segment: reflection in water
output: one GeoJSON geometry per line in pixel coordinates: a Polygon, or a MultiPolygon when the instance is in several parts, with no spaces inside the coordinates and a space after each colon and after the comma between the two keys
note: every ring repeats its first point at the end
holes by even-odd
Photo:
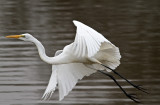
{"type": "Polygon", "coordinates": [[[145,105],[159,105],[160,91],[160,76],[159,66],[160,61],[159,54],[159,40],[160,28],[159,30],[160,12],[159,1],[157,0],[152,1],[148,0],[139,0],[129,1],[121,0],[117,1],[105,0],[83,0],[79,1],[71,0],[67,1],[63,0],[0,0],[0,36],[0,47],[0,104],[23,104],[42,105],[46,103],[60,105],[67,104],[72,105],[79,104],[95,104],[100,105],[100,104],[121,105],[135,104],[126,97],[112,81],[101,74],[97,73],[80,81],[71,93],[61,102],[58,101],[58,91],[56,91],[51,101],[39,101],[47,85],[51,72],[51,66],[41,61],[38,55],[36,47],[31,43],[8,39],[2,36],[12,34],[31,33],[43,43],[49,56],[53,56],[55,51],[63,48],[67,44],[71,43],[74,39],[75,33],[75,28],[72,22],[75,19],[80,21],[92,27],[101,33],[112,42],[119,47],[122,55],[121,64],[116,70],[136,84],[142,84],[147,88],[148,88],[151,94],[147,95],[137,91],[128,84],[119,78],[117,79],[124,88],[130,93],[138,92],[140,98],[145,105]]]}

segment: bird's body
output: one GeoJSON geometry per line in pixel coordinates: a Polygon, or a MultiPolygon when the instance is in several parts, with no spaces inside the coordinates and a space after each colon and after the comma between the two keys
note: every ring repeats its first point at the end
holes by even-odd
{"type": "MultiPolygon", "coordinates": [[[[59,95],[59,100],[61,100],[71,91],[78,81],[79,80],[83,78],[84,76],[88,76],[93,73],[94,73],[98,70],[103,70],[112,71],[118,66],[119,66],[120,62],[121,54],[120,56],[119,48],[117,47],[99,33],[90,27],[82,23],[77,21],[73,21],[74,24],[77,28],[76,36],[74,42],[64,47],[63,50],[59,50],[56,52],[54,57],[48,57],[45,52],[45,49],[41,43],[35,38],[31,35],[29,34],[15,35],[7,36],[7,38],[17,38],[25,41],[29,41],[34,43],[37,47],[40,57],[43,61],[49,64],[52,64],[52,73],[47,87],[42,98],[46,99],[50,98],[56,87],[58,83],[59,95]]],[[[131,99],[135,101],[135,100],[131,98],[131,99]]],[[[125,92],[124,93],[127,95],[125,92]]]]}
{"type": "Polygon", "coordinates": [[[89,27],[84,24],[77,21],[73,21],[75,25],[77,28],[77,32],[76,37],[74,42],[64,47],[63,50],[58,50],[54,57],[48,57],[45,52],[45,50],[42,44],[35,38],[33,38],[32,42],[37,46],[40,57],[42,60],[50,64],[52,64],[52,73],[53,75],[57,75],[57,78],[51,75],[51,78],[47,88],[43,96],[44,100],[51,96],[51,94],[55,89],[56,85],[54,84],[53,86],[53,83],[57,83],[55,82],[50,82],[53,81],[57,81],[59,87],[60,95],[59,100],[63,99],[63,97],[69,93],[78,81],[80,79],[84,76],[88,75],[88,71],[90,75],[91,74],[95,72],[97,71],[95,70],[105,70],[105,68],[101,65],[100,64],[102,63],[107,65],[111,68],[115,69],[120,63],[119,61],[121,56],[120,57],[119,49],[104,37],[101,34],[89,27]],[[63,76],[61,76],[65,71],[69,71],[64,74],[67,75],[69,80],[67,81],[63,76]],[[82,77],[74,77],[77,75],[82,75],[82,77]],[[74,69],[74,74],[72,70],[72,69],[74,69]],[[64,72],[58,72],[62,70],[64,72]],[[63,83],[65,84],[61,85],[59,85],[63,83]],[[73,79],[69,79],[71,77],[73,79]],[[72,80],[76,79],[75,80],[75,81],[72,80]]]}

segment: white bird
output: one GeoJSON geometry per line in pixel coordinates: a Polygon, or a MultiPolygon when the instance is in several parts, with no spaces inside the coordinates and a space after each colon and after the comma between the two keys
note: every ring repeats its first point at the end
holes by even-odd
{"type": "Polygon", "coordinates": [[[114,78],[114,77],[101,70],[107,70],[108,72],[112,71],[119,76],[124,79],[136,88],[145,92],[143,88],[139,86],[135,85],[123,77],[118,73],[113,70],[118,66],[119,66],[120,62],[121,54],[120,56],[119,48],[117,47],[108,40],[101,34],[90,27],[78,21],[73,21],[74,24],[77,28],[76,36],[74,42],[70,44],[65,46],[63,50],[59,50],[56,52],[54,57],[48,57],[45,52],[45,49],[41,43],[35,38],[30,34],[27,33],[19,35],[10,35],[5,37],[10,38],[14,38],[21,39],[21,40],[33,42],[36,46],[38,50],[41,59],[45,62],[52,65],[52,73],[47,87],[42,98],[46,100],[50,98],[54,92],[56,88],[57,84],[58,85],[59,93],[59,100],[61,100],[73,89],[77,82],[85,76],[89,76],[89,75],[98,71],[108,76],[114,80],[114,81],[120,88],[124,93],[125,95],[131,99],[136,102],[140,102],[135,99],[136,97],[132,95],[126,93],[124,90],[114,78]]]}

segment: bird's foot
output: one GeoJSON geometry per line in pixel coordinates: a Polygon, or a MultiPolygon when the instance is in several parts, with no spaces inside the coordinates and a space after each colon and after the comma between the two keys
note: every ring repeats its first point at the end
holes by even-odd
{"type": "Polygon", "coordinates": [[[141,103],[140,102],[138,99],[136,94],[127,94],[127,98],[128,97],[132,100],[137,103],[141,103]]]}
{"type": "Polygon", "coordinates": [[[145,93],[149,94],[147,91],[147,89],[143,88],[142,85],[134,85],[134,87],[138,89],[139,90],[140,90],[145,93]]]}

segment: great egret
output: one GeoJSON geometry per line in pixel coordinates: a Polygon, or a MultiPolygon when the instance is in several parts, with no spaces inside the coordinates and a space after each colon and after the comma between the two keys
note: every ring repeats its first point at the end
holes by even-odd
{"type": "Polygon", "coordinates": [[[45,62],[51,64],[52,64],[52,73],[47,87],[42,98],[43,99],[45,100],[50,98],[55,90],[58,83],[59,95],[59,100],[61,100],[71,91],[78,81],[79,80],[83,78],[85,76],[89,76],[89,75],[98,71],[110,77],[117,84],[127,97],[136,102],[139,102],[136,97],[132,94],[128,94],[119,84],[112,75],[108,74],[102,70],[107,70],[108,72],[112,71],[119,76],[124,79],[133,86],[138,89],[144,92],[146,92],[144,88],[140,87],[139,85],[135,85],[119,74],[119,73],[113,70],[120,64],[120,60],[121,56],[118,48],[103,36],[99,33],[90,27],[78,21],[73,21],[74,24],[77,28],[76,36],[74,42],[66,46],[65,46],[63,50],[59,50],[56,52],[54,57],[48,57],[45,52],[45,49],[41,43],[35,38],[30,34],[27,33],[19,35],[10,35],[5,37],[10,38],[15,38],[20,39],[25,41],[29,41],[34,43],[38,49],[39,54],[41,59],[45,62]]]}

